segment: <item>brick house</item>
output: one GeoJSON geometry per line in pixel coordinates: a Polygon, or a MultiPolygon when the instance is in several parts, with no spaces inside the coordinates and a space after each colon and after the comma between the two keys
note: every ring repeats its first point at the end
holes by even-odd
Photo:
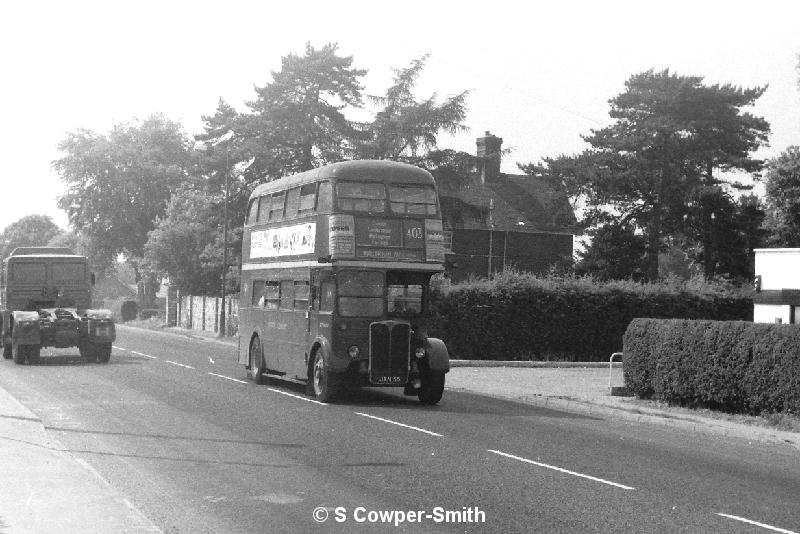
{"type": "Polygon", "coordinates": [[[506,267],[538,273],[547,271],[550,266],[573,254],[573,233],[576,217],[566,197],[555,193],[543,180],[535,176],[500,173],[502,139],[487,131],[483,137],[477,139],[476,169],[465,176],[445,180],[437,178],[445,232],[446,270],[453,281],[460,281],[471,275],[485,277],[488,273],[501,271],[506,267]]]}

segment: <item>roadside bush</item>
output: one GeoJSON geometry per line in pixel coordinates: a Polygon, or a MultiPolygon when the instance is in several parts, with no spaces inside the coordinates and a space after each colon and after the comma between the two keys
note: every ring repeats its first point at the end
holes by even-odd
{"type": "Polygon", "coordinates": [[[663,401],[688,406],[700,406],[733,412],[758,413],[800,413],[800,327],[793,325],[760,324],[740,321],[707,321],[635,319],[625,332],[623,341],[624,363],[623,370],[626,386],[633,393],[643,398],[653,397],[663,401]]]}
{"type": "Polygon", "coordinates": [[[631,320],[637,317],[743,320],[752,320],[752,300],[725,287],[712,285],[698,286],[696,280],[686,284],[672,280],[659,284],[642,284],[631,282],[597,282],[590,277],[551,276],[547,277],[508,272],[489,280],[478,280],[452,286],[448,291],[434,292],[431,334],[444,340],[453,358],[466,359],[584,361],[607,361],[611,353],[622,350],[622,337],[631,320]]]}

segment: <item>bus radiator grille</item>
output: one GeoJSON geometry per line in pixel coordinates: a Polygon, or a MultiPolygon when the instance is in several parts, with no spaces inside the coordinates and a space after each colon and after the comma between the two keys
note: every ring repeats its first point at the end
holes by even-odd
{"type": "Polygon", "coordinates": [[[370,382],[375,385],[404,385],[408,380],[411,329],[409,324],[391,321],[375,322],[370,325],[370,382]]]}

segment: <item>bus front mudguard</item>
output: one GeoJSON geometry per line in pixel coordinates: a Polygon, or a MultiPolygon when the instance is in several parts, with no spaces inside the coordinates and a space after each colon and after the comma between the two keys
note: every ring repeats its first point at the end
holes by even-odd
{"type": "Polygon", "coordinates": [[[429,368],[438,371],[449,372],[450,366],[449,354],[445,344],[442,340],[435,338],[427,338],[425,347],[425,351],[428,358],[428,362],[429,368]]]}

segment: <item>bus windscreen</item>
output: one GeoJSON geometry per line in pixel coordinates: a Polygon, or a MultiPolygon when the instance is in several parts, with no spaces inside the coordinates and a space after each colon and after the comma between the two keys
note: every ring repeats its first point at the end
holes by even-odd
{"type": "Polygon", "coordinates": [[[337,276],[339,313],[343,316],[360,317],[380,317],[383,313],[383,305],[384,283],[383,274],[379,272],[344,270],[339,272],[337,276]]]}

